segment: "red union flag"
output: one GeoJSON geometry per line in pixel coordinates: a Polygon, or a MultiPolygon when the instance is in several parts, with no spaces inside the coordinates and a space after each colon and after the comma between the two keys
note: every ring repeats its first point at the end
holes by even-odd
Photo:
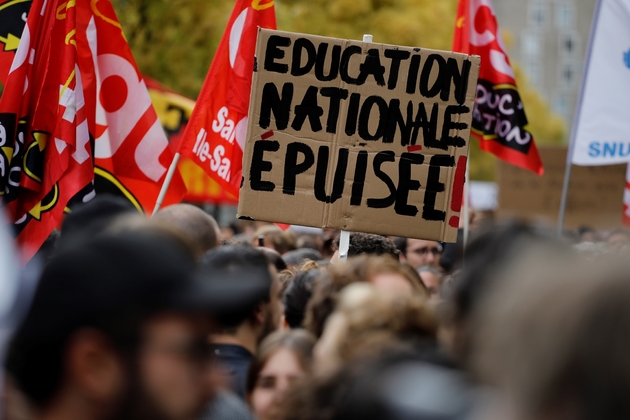
{"type": "Polygon", "coordinates": [[[276,24],[273,0],[237,0],[236,4],[216,53],[191,117],[180,143],[180,154],[189,158],[202,168],[229,193],[238,196],[242,170],[242,158],[247,125],[247,119],[254,61],[257,27],[276,29],[276,24]]]}
{"type": "Polygon", "coordinates": [[[0,102],[0,197],[11,220],[25,260],[29,260],[60,221],[67,203],[80,191],[90,187],[93,176],[92,157],[81,75],[77,63],[76,40],[76,7],[62,0],[35,0],[6,79],[6,87],[0,102]]]}
{"type": "Polygon", "coordinates": [[[453,50],[482,57],[471,133],[479,139],[481,149],[492,153],[503,160],[541,175],[545,172],[532,135],[528,129],[528,123],[520,96],[518,92],[514,75],[490,0],[459,0],[453,50]]]}
{"type": "MultiPolygon", "coordinates": [[[[173,157],[168,141],[159,121],[144,81],[137,67],[129,46],[126,41],[110,0],[77,1],[77,42],[80,68],[84,84],[85,99],[90,133],[94,138],[94,168],[96,193],[107,192],[125,196],[140,210],[149,213],[153,210],[159,191],[173,157]]],[[[180,174],[176,171],[164,203],[168,204],[180,201],[186,190],[180,174]]]]}

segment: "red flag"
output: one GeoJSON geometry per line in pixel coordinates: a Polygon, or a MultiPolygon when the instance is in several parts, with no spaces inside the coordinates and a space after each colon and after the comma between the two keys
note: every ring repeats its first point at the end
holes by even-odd
{"type": "MultiPolygon", "coordinates": [[[[85,2],[69,2],[65,0],[34,0],[17,51],[10,67],[0,105],[0,195],[14,226],[25,260],[33,255],[61,220],[66,206],[78,201],[87,201],[97,192],[107,191],[124,195],[140,210],[152,210],[173,154],[151,103],[147,89],[135,63],[109,0],[85,2]]],[[[186,192],[181,177],[176,173],[165,203],[178,202],[186,192]]]]}
{"type": "Polygon", "coordinates": [[[195,108],[180,143],[180,153],[184,156],[188,157],[201,167],[229,193],[238,196],[242,173],[242,157],[247,125],[247,119],[254,61],[257,27],[276,29],[276,24],[273,0],[237,0],[237,1],[201,91],[195,108]]]}
{"type": "MultiPolygon", "coordinates": [[[[169,89],[152,79],[145,76],[145,81],[155,109],[169,140],[172,149],[177,150],[183,133],[195,106],[195,101],[169,89]]],[[[221,205],[234,205],[238,202],[238,198],[230,194],[223,188],[201,168],[188,158],[182,157],[179,162],[178,168],[188,191],[183,201],[202,204],[210,202],[221,205]]]]}
{"type": "MultiPolygon", "coordinates": [[[[109,0],[77,2],[77,18],[79,27],[77,32],[79,63],[84,82],[85,96],[90,131],[95,139],[94,154],[97,193],[104,190],[124,195],[140,209],[150,213],[153,209],[161,186],[173,157],[173,153],[153,107],[145,84],[126,41],[112,5],[109,0]]],[[[179,202],[186,192],[185,186],[177,170],[163,204],[179,202]]]]}
{"type": "Polygon", "coordinates": [[[0,140],[0,186],[2,201],[14,223],[18,242],[22,248],[24,258],[29,260],[60,221],[67,202],[81,190],[90,186],[92,179],[92,153],[85,110],[81,75],[77,65],[76,40],[76,8],[62,0],[35,0],[7,78],[6,88],[0,101],[0,124],[4,135],[0,140]]]}
{"type": "Polygon", "coordinates": [[[31,6],[31,0],[0,0],[0,83],[5,84],[15,53],[17,50],[29,10],[31,6]]]}
{"type": "Polygon", "coordinates": [[[481,66],[477,88],[476,105],[473,115],[472,134],[479,139],[481,149],[492,153],[503,160],[541,175],[545,172],[532,135],[527,128],[528,124],[522,101],[518,92],[514,75],[490,0],[459,0],[453,49],[457,52],[481,56],[481,66]]]}

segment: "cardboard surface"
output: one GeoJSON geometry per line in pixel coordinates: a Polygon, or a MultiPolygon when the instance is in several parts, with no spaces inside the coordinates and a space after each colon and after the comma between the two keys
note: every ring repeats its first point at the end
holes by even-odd
{"type": "MultiPolygon", "coordinates": [[[[545,168],[545,174],[541,177],[498,160],[497,180],[499,185],[499,215],[546,219],[550,223],[557,223],[563,184],[567,147],[541,147],[540,152],[545,168]]],[[[601,229],[620,227],[623,207],[622,201],[625,182],[626,165],[598,166],[583,167],[573,165],[565,218],[565,228],[575,228],[585,225],[601,229]]]]}
{"type": "Polygon", "coordinates": [[[243,179],[237,216],[258,220],[436,240],[456,241],[472,116],[480,58],[454,53],[329,38],[260,29],[259,33],[243,165],[243,179]]]}

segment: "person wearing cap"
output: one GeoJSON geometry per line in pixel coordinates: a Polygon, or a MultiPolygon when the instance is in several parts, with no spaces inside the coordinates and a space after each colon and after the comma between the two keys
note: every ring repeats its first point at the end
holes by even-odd
{"type": "Polygon", "coordinates": [[[61,248],[44,269],[30,307],[23,321],[10,340],[5,361],[5,369],[12,382],[27,399],[33,410],[35,420],[64,419],[82,420],[101,419],[139,419],[192,420],[198,418],[212,390],[207,384],[209,352],[207,346],[209,300],[204,299],[206,292],[194,278],[194,258],[182,244],[165,232],[145,230],[127,234],[101,234],[94,238],[78,240],[61,248]]]}
{"type": "Polygon", "coordinates": [[[218,365],[226,375],[230,390],[240,397],[245,399],[247,374],[258,345],[265,337],[279,327],[282,310],[280,298],[280,287],[275,267],[270,263],[262,252],[250,246],[223,246],[204,255],[200,261],[200,276],[210,290],[214,290],[214,296],[221,296],[213,306],[222,322],[222,328],[212,336],[212,351],[218,365]]]}

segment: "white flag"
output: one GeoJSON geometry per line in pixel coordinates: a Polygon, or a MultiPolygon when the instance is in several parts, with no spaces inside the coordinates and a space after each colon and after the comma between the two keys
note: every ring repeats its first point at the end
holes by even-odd
{"type": "Polygon", "coordinates": [[[570,162],[577,165],[606,165],[630,162],[630,0],[600,0],[596,9],[591,32],[590,48],[586,65],[581,97],[575,117],[571,146],[570,162]]]}

